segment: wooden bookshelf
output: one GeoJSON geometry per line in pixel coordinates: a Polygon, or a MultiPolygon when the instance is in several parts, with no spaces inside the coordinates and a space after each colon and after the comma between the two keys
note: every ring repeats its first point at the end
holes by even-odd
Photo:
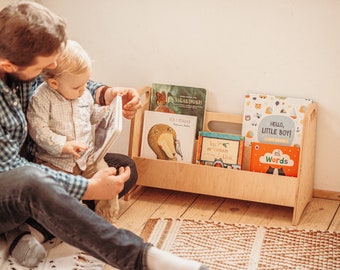
{"type": "MultiPolygon", "coordinates": [[[[143,103],[142,108],[137,113],[131,124],[129,155],[135,162],[138,170],[139,175],[137,185],[167,189],[244,200],[285,206],[293,208],[292,224],[297,225],[306,206],[310,201],[312,197],[314,174],[315,147],[316,131],[317,105],[314,103],[308,106],[305,116],[303,126],[304,126],[301,149],[298,177],[291,177],[252,172],[248,171],[249,169],[250,147],[245,147],[242,170],[226,169],[200,165],[145,158],[140,157],[140,150],[143,127],[143,112],[148,109],[151,87],[144,87],[138,91],[142,97],[143,103]]],[[[214,131],[209,128],[213,122],[219,122],[234,125],[242,126],[242,115],[236,115],[212,112],[207,111],[204,126],[204,131],[214,131]]]]}

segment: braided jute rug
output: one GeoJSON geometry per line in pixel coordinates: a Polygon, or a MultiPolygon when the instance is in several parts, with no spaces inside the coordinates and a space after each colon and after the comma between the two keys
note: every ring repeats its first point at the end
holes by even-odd
{"type": "Polygon", "coordinates": [[[303,230],[293,229],[266,227],[252,225],[234,224],[228,224],[219,222],[175,219],[149,219],[145,225],[141,235],[143,239],[152,243],[156,246],[160,248],[171,252],[182,257],[197,260],[209,266],[211,270],[222,270],[233,269],[237,270],[246,269],[340,269],[340,232],[303,230]]]}

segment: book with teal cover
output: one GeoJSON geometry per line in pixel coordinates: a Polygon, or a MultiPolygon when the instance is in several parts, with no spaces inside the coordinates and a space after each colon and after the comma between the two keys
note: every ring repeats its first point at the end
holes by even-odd
{"type": "Polygon", "coordinates": [[[197,144],[196,160],[196,164],[207,165],[216,167],[237,169],[241,169],[242,165],[244,144],[244,137],[236,135],[223,133],[211,132],[206,132],[200,131],[197,144]]]}
{"type": "Polygon", "coordinates": [[[198,138],[198,132],[203,130],[204,121],[206,106],[206,99],[207,93],[206,89],[202,88],[185,86],[165,84],[153,83],[152,88],[150,99],[150,110],[154,111],[179,114],[186,115],[197,116],[197,120],[196,133],[195,137],[198,138]]]}

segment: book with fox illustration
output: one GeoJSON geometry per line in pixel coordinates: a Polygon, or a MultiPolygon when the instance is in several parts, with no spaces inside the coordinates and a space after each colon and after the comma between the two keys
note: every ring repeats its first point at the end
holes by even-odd
{"type": "Polygon", "coordinates": [[[163,112],[177,114],[197,116],[196,135],[195,133],[196,140],[198,137],[198,132],[203,130],[204,119],[205,115],[206,105],[206,89],[202,88],[185,86],[164,84],[154,83],[152,87],[150,99],[150,110],[153,111],[163,112]]]}

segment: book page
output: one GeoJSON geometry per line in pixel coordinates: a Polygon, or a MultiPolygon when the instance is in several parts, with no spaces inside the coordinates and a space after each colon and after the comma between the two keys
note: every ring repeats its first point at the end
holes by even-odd
{"type": "Polygon", "coordinates": [[[104,157],[107,152],[118,136],[121,132],[122,128],[122,99],[121,95],[117,95],[108,107],[108,109],[103,117],[99,122],[95,129],[94,154],[94,160],[96,161],[104,157]]]}

